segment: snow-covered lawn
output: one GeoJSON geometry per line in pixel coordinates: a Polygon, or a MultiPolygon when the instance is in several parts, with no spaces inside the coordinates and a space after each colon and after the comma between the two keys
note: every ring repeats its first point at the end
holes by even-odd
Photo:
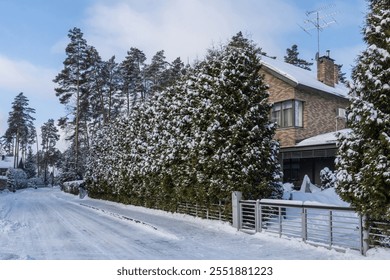
{"type": "Polygon", "coordinates": [[[0,259],[28,259],[49,260],[86,259],[90,260],[101,259],[154,259],[165,260],[195,259],[199,260],[218,259],[224,260],[235,259],[271,259],[275,260],[310,259],[390,259],[390,250],[380,249],[371,249],[366,257],[361,256],[359,252],[350,250],[344,253],[308,245],[296,239],[279,238],[273,234],[261,233],[251,235],[237,231],[229,224],[216,221],[208,221],[184,215],[171,213],[87,198],[83,199],[61,192],[58,188],[23,189],[14,193],[0,191],[0,259]]]}

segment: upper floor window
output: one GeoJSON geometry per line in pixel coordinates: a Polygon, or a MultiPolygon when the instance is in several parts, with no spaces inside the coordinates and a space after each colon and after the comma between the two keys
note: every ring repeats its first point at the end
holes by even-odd
{"type": "Polygon", "coordinates": [[[289,100],[275,103],[272,108],[271,115],[272,121],[276,122],[279,127],[303,127],[303,102],[298,100],[289,100]]]}

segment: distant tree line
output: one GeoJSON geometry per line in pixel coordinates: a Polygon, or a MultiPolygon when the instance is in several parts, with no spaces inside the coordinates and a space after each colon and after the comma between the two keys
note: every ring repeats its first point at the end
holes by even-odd
{"type": "MultiPolygon", "coordinates": [[[[29,107],[29,100],[23,93],[19,93],[15,98],[12,104],[12,110],[9,114],[8,121],[8,127],[5,133],[1,138],[1,147],[0,151],[2,156],[8,155],[14,157],[13,169],[8,174],[13,178],[20,178],[21,181],[18,183],[18,187],[22,186],[27,186],[27,181],[25,182],[22,180],[38,177],[42,177],[44,183],[48,183],[48,170],[50,166],[54,168],[62,156],[60,151],[55,147],[59,137],[58,130],[54,123],[54,119],[51,119],[41,127],[41,134],[42,140],[40,149],[38,143],[38,136],[34,124],[34,119],[35,109],[29,107]],[[37,144],[36,153],[33,153],[33,144],[37,144]]],[[[9,178],[9,182],[13,181],[9,178]]]]}

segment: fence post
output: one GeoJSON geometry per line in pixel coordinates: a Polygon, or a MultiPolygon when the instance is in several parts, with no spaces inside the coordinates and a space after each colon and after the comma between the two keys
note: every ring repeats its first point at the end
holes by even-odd
{"type": "Polygon", "coordinates": [[[330,237],[329,242],[329,248],[332,248],[333,244],[333,213],[331,209],[329,212],[329,239],[330,237]]]}
{"type": "Polygon", "coordinates": [[[361,239],[361,254],[365,256],[369,248],[369,228],[366,214],[362,216],[360,216],[360,223],[361,235],[360,233],[361,239]]]}
{"type": "Polygon", "coordinates": [[[258,218],[259,224],[259,232],[263,231],[262,230],[263,225],[262,218],[263,220],[262,205],[260,204],[260,200],[258,200],[259,202],[259,220],[258,218]]]}
{"type": "Polygon", "coordinates": [[[237,228],[237,230],[240,230],[241,211],[240,210],[240,201],[242,198],[242,193],[237,191],[233,192],[232,193],[232,211],[233,227],[237,228]]]}
{"type": "Polygon", "coordinates": [[[220,200],[219,201],[219,208],[218,206],[219,211],[218,212],[219,216],[219,220],[222,221],[222,204],[220,200]]]}
{"type": "Polygon", "coordinates": [[[259,199],[256,200],[255,209],[255,232],[261,231],[261,228],[259,231],[259,223],[260,225],[259,219],[261,218],[259,214],[259,201],[260,203],[259,199]]]}
{"type": "Polygon", "coordinates": [[[283,236],[282,235],[282,229],[283,231],[282,226],[282,213],[280,205],[278,208],[278,214],[279,220],[278,218],[279,224],[279,237],[283,236]]]}
{"type": "Polygon", "coordinates": [[[307,239],[307,210],[306,208],[302,208],[302,238],[302,239],[305,243],[307,239]]]}

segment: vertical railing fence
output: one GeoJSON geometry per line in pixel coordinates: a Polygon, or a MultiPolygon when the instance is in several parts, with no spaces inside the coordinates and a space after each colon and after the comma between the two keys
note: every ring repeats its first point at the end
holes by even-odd
{"type": "MultiPolygon", "coordinates": [[[[342,207],[297,201],[281,200],[263,199],[258,201],[250,200],[240,200],[237,202],[233,202],[233,210],[238,212],[238,214],[233,214],[233,226],[240,230],[247,232],[268,232],[277,234],[279,237],[284,236],[294,238],[298,238],[309,244],[340,250],[350,249],[359,250],[363,255],[369,249],[369,232],[365,225],[366,224],[364,218],[357,214],[353,208],[347,207],[342,207]],[[236,210],[234,207],[237,204],[236,210]]],[[[380,231],[382,235],[376,239],[386,243],[386,239],[390,237],[380,231]]]]}
{"type": "Polygon", "coordinates": [[[369,237],[369,246],[371,247],[378,246],[383,247],[390,248],[390,221],[382,220],[383,221],[374,220],[371,220],[367,221],[369,228],[368,239],[369,237]]]}
{"type": "Polygon", "coordinates": [[[217,204],[211,204],[207,207],[203,205],[188,203],[179,203],[177,206],[176,212],[206,219],[213,220],[217,220],[231,222],[232,219],[231,214],[231,209],[230,204],[226,205],[221,202],[217,204]]]}

